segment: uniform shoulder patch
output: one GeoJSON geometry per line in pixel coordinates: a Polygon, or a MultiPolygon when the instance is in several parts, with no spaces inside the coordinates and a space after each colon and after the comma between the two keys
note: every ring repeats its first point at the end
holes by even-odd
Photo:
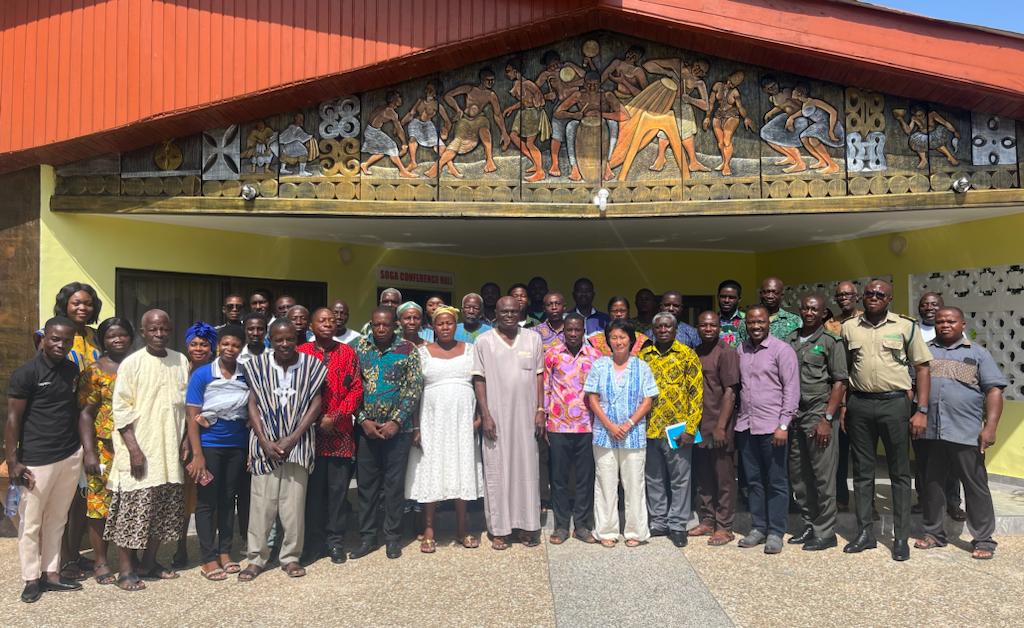
{"type": "Polygon", "coordinates": [[[912,322],[916,324],[919,322],[918,319],[915,318],[905,314],[898,314],[898,317],[912,322]]]}

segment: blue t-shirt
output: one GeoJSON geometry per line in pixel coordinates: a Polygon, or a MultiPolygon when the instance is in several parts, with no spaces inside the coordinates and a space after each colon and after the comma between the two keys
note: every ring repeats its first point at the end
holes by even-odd
{"type": "Polygon", "coordinates": [[[200,408],[203,413],[213,413],[217,420],[209,427],[200,427],[200,438],[202,447],[232,447],[247,448],[249,437],[247,423],[248,414],[247,407],[248,388],[241,365],[237,366],[235,374],[231,379],[223,379],[218,359],[208,365],[204,365],[192,373],[186,395],[186,405],[200,408]]]}

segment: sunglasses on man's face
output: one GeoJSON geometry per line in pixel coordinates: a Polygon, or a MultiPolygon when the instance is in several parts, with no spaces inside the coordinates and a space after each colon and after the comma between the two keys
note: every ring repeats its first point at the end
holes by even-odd
{"type": "Polygon", "coordinates": [[[234,310],[240,310],[244,307],[243,306],[242,304],[230,303],[223,306],[227,309],[234,310]]]}
{"type": "Polygon", "coordinates": [[[888,296],[888,294],[882,291],[870,290],[865,290],[863,294],[865,299],[871,298],[875,298],[881,300],[885,300],[888,296]]]}

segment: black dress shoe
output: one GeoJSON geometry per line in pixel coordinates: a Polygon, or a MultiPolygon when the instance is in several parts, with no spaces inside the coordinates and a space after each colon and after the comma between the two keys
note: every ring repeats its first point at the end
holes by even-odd
{"type": "Polygon", "coordinates": [[[377,547],[375,543],[371,541],[363,541],[358,548],[350,553],[348,557],[353,560],[361,558],[371,553],[377,549],[377,547]]]}
{"type": "Polygon", "coordinates": [[[811,526],[807,526],[801,534],[791,536],[786,543],[791,544],[803,544],[811,541],[814,537],[813,529],[811,526]]]}
{"type": "Polygon", "coordinates": [[[21,601],[27,603],[33,603],[39,600],[42,594],[42,592],[39,581],[31,581],[26,583],[25,587],[21,595],[21,601]]]}
{"type": "Polygon", "coordinates": [[[337,564],[343,564],[346,560],[346,555],[342,547],[332,547],[329,551],[330,558],[332,563],[337,564]]]}
{"type": "Polygon", "coordinates": [[[388,559],[396,559],[401,557],[402,553],[400,542],[396,540],[397,541],[388,541],[386,544],[386,555],[388,559]]]}
{"type": "Polygon", "coordinates": [[[650,531],[650,535],[653,537],[667,536],[669,533],[667,529],[659,528],[652,528],[650,531]]]}
{"type": "Polygon", "coordinates": [[[868,549],[873,549],[877,547],[877,543],[872,534],[867,530],[862,530],[856,538],[845,546],[844,545],[843,553],[858,553],[868,549]]]}
{"type": "Polygon", "coordinates": [[[892,556],[893,560],[902,562],[910,559],[910,551],[908,542],[905,538],[899,540],[894,540],[892,550],[892,556]]]}
{"type": "Polygon", "coordinates": [[[967,513],[959,506],[952,506],[947,509],[947,513],[949,517],[953,520],[957,522],[962,522],[966,521],[967,513]]]}
{"type": "Polygon", "coordinates": [[[668,536],[675,547],[680,548],[686,547],[688,542],[688,536],[686,532],[678,531],[671,531],[668,536]]]}
{"type": "Polygon", "coordinates": [[[830,548],[837,547],[837,539],[835,535],[823,538],[813,538],[805,542],[802,548],[805,551],[820,551],[830,548]]]}
{"type": "Polygon", "coordinates": [[[50,592],[60,592],[75,591],[83,589],[81,583],[74,580],[67,579],[62,577],[56,582],[51,582],[44,577],[40,579],[40,586],[43,591],[50,592]]]}

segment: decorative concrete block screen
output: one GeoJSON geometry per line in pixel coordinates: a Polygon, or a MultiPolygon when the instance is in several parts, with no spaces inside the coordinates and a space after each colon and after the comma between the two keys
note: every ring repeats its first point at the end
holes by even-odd
{"type": "Polygon", "coordinates": [[[828,304],[834,314],[838,314],[838,308],[835,304],[833,298],[836,284],[842,281],[852,281],[860,294],[868,283],[876,278],[892,283],[892,275],[883,275],[875,277],[864,277],[852,279],[843,278],[815,283],[809,283],[790,285],[786,286],[783,298],[783,308],[795,313],[799,313],[799,301],[805,294],[818,292],[825,296],[828,304]]]}
{"type": "Polygon", "coordinates": [[[915,305],[923,292],[933,291],[942,294],[945,304],[960,307],[967,317],[967,335],[989,350],[1010,382],[1005,395],[1007,399],[1024,399],[1024,336],[1018,330],[1024,328],[1024,264],[971,268],[948,271],[917,274],[910,277],[910,289],[911,303],[915,305]]]}

